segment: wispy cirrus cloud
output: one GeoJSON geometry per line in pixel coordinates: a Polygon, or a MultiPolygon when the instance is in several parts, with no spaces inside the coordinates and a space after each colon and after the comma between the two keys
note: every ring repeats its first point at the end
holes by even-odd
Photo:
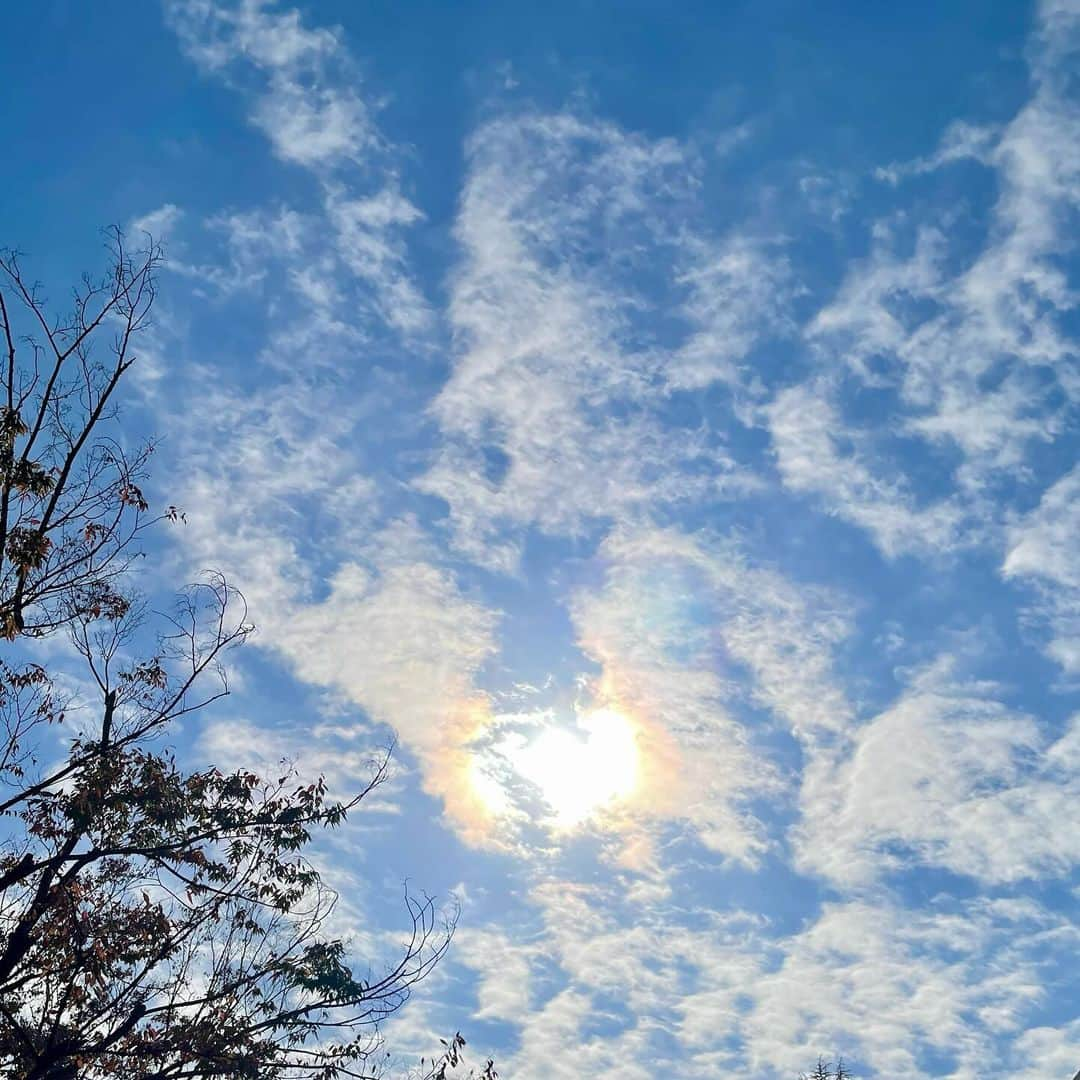
{"type": "MultiPolygon", "coordinates": [[[[634,718],[644,773],[628,811],[645,819],[683,819],[694,829],[701,842],[718,853],[741,862],[756,864],[767,845],[763,830],[746,808],[749,797],[777,787],[770,764],[751,749],[748,733],[729,708],[737,686],[735,673],[727,670],[710,628],[717,613],[708,574],[708,558],[692,539],[668,532],[610,537],[601,552],[606,566],[603,587],[578,594],[573,605],[574,620],[583,650],[601,666],[596,695],[600,701],[609,701],[634,718]]],[[[631,847],[640,866],[641,857],[651,858],[651,845],[631,847]]]]}
{"type": "Polygon", "coordinates": [[[280,11],[266,0],[238,0],[234,4],[214,0],[171,0],[164,6],[172,26],[191,60],[210,73],[253,80],[251,120],[269,138],[276,154],[284,160],[314,168],[346,163],[364,163],[381,141],[369,104],[354,87],[359,75],[339,30],[307,27],[297,10],[280,11]]]}
{"type": "Polygon", "coordinates": [[[656,507],[724,497],[753,483],[709,430],[671,424],[670,393],[733,379],[739,361],[766,330],[783,261],[749,239],[689,237],[683,219],[693,200],[694,152],[670,139],[652,142],[576,114],[527,114],[495,120],[473,135],[456,234],[464,253],[452,279],[449,317],[458,347],[452,374],[432,405],[445,439],[435,463],[418,487],[447,501],[455,542],[466,556],[506,571],[516,566],[522,531],[533,526],[550,535],[580,536],[598,524],[647,515],[656,507]],[[659,304],[650,291],[657,259],[669,269],[681,330],[675,343],[659,342],[648,320],[659,304]]]}
{"type": "MultiPolygon", "coordinates": [[[[600,586],[579,591],[571,605],[580,647],[601,669],[591,688],[598,701],[614,705],[634,719],[643,762],[639,792],[627,801],[622,831],[633,839],[634,829],[674,820],[690,827],[698,840],[721,856],[755,867],[775,843],[749,803],[781,800],[785,784],[769,745],[773,723],[803,740],[830,739],[854,723],[853,710],[832,668],[832,649],[849,632],[849,612],[829,593],[796,587],[772,568],[756,566],[736,541],[666,529],[616,531],[606,539],[599,552],[603,576],[600,586]]],[[[630,838],[625,865],[648,871],[652,854],[647,832],[640,842],[630,838]]]]}
{"type": "Polygon", "coordinates": [[[1067,876],[1080,862],[1080,844],[1054,826],[1070,802],[1072,782],[1080,765],[1080,728],[1075,717],[1056,732],[998,701],[994,684],[966,682],[955,672],[956,658],[944,657],[917,675],[896,702],[853,732],[846,752],[827,751],[820,761],[808,763],[807,780],[820,773],[820,783],[805,785],[796,857],[804,869],[846,884],[858,884],[920,865],[936,866],[989,883],[1067,876]]]}
{"type": "MultiPolygon", "coordinates": [[[[309,383],[302,398],[291,384],[247,398],[220,393],[214,411],[231,419],[227,455],[215,444],[201,443],[202,429],[194,426],[184,449],[187,480],[175,494],[188,509],[183,538],[186,573],[213,564],[242,589],[260,625],[259,641],[287,661],[297,678],[333,692],[346,706],[363,709],[369,720],[396,730],[406,750],[420,760],[426,787],[442,798],[463,832],[482,828],[488,812],[469,784],[466,747],[488,724],[489,704],[474,682],[478,671],[495,649],[496,612],[465,596],[413,520],[386,514],[376,481],[360,473],[351,438],[364,413],[343,408],[334,381],[319,390],[309,383]],[[318,521],[317,538],[308,530],[318,521]]],[[[315,738],[305,746],[308,756],[324,754],[315,738]]]]}
{"type": "MultiPolygon", "coordinates": [[[[1080,15],[1070,3],[1044,5],[1030,48],[1031,93],[1013,116],[950,124],[938,144],[857,184],[844,166],[804,165],[775,222],[750,224],[718,210],[708,138],[646,134],[602,118],[601,105],[543,108],[489,100],[456,165],[438,164],[460,196],[433,275],[419,272],[409,238],[428,221],[342,29],[315,29],[309,17],[270,3],[174,0],[166,8],[184,49],[205,76],[229,86],[268,145],[267,164],[305,182],[275,203],[226,207],[203,223],[171,202],[144,220],[172,236],[175,262],[199,311],[197,362],[160,407],[175,420],[189,524],[180,543],[185,571],[213,562],[249,593],[266,655],[298,682],[321,690],[330,716],[296,738],[272,718],[225,718],[202,735],[222,758],[262,740],[350,781],[371,732],[393,728],[417,774],[402,778],[401,817],[453,849],[453,880],[484,883],[436,1017],[470,1017],[512,1076],[710,1077],[739,1066],[764,1080],[840,1050],[867,1076],[1044,1077],[1076,1057],[1078,1032],[1055,1012],[1054,994],[1077,992],[1054,958],[1075,951],[1076,926],[1047,899],[1072,885],[1080,852],[1065,829],[1079,754],[1074,710],[1026,669],[998,674],[989,642],[1022,622],[1049,631],[1048,655],[1067,672],[1077,669],[1076,481],[1069,456],[1078,390],[1071,228],[1078,198],[1077,109],[1069,77],[1080,15]],[[528,765],[543,734],[561,729],[576,759],[561,771],[582,785],[599,757],[583,733],[595,708],[623,718],[637,755],[635,785],[561,829],[528,765]],[[835,259],[800,254],[797,232],[826,222],[835,259]],[[940,180],[965,168],[981,177],[963,208],[940,180]],[[976,643],[963,658],[941,646],[946,618],[976,643]],[[846,553],[831,552],[830,516],[854,526],[846,553]]],[[[430,1040],[430,1016],[409,1030],[430,1040]]]]}
{"type": "Polygon", "coordinates": [[[783,390],[763,409],[775,451],[778,469],[786,488],[820,497],[826,510],[866,530],[886,556],[893,557],[915,549],[944,554],[978,537],[963,533],[964,512],[955,502],[942,500],[927,506],[918,506],[904,476],[885,477],[881,466],[870,467],[859,444],[869,442],[861,433],[845,426],[824,385],[803,384],[783,390]],[[837,444],[841,441],[853,444],[845,453],[837,444]]]}
{"type": "MultiPolygon", "coordinates": [[[[853,1058],[868,1061],[879,1075],[921,1075],[924,1071],[966,1080],[997,1073],[1001,1063],[994,1040],[1023,1026],[1023,1016],[1043,997],[1044,944],[1055,939],[1060,943],[1075,939],[1077,927],[1034,904],[975,900],[951,909],[911,912],[890,901],[857,900],[826,905],[819,918],[801,932],[778,944],[780,965],[757,980],[748,993],[754,1000],[744,1027],[754,1048],[752,1064],[760,1069],[798,1070],[801,1045],[828,1045],[853,1058]]],[[[1039,1063],[1027,1061],[1033,1078],[1039,1063]]]]}
{"type": "Polygon", "coordinates": [[[916,229],[912,253],[902,255],[897,225],[885,218],[874,225],[875,248],[868,259],[852,269],[835,300],[818,312],[809,332],[831,361],[847,363],[865,383],[893,388],[900,408],[896,427],[933,445],[953,447],[962,455],[954,474],[963,491],[976,492],[1006,471],[1024,469],[1031,445],[1055,440],[1062,432],[1067,411],[1076,409],[1078,358],[1075,342],[1061,321],[1076,301],[1059,261],[1074,248],[1073,230],[1061,227],[1080,208],[1080,110],[1065,75],[1078,41],[1076,10],[1052,6],[1042,9],[1045,22],[1030,46],[1032,96],[999,131],[960,123],[950,127],[934,156],[886,170],[889,180],[934,172],[971,160],[990,170],[997,189],[982,245],[971,256],[953,242],[948,209],[938,221],[923,221],[916,229]]]}
{"type": "MultiPolygon", "coordinates": [[[[313,241],[317,254],[305,253],[304,264],[323,268],[322,278],[356,279],[377,323],[393,329],[417,343],[433,328],[432,310],[408,271],[404,233],[424,216],[400,191],[393,145],[378,128],[372,96],[363,94],[358,67],[339,30],[308,27],[297,10],[282,10],[266,0],[168,0],[165,12],[186,53],[206,75],[225,81],[250,105],[249,121],[265,135],[277,157],[310,171],[319,183],[320,214],[315,216],[287,208],[280,212],[304,223],[304,237],[292,236],[294,243],[313,241]]],[[[265,228],[254,238],[264,246],[272,243],[277,229],[265,228]]],[[[344,320],[352,316],[352,296],[335,306],[344,320]]],[[[331,294],[323,287],[322,298],[328,301],[331,294]]],[[[233,245],[243,242],[234,232],[233,245]]]]}
{"type": "Polygon", "coordinates": [[[1072,1029],[1025,1028],[1025,1018],[1047,998],[1049,985],[1069,989],[1054,951],[1076,943],[1078,928],[1067,919],[1031,901],[975,899],[957,903],[943,899],[926,910],[913,912],[887,895],[827,903],[802,928],[787,934],[752,912],[665,904],[627,908],[622,892],[593,884],[543,882],[528,897],[545,930],[524,942],[502,938],[491,956],[477,948],[461,961],[480,975],[478,995],[488,1001],[502,984],[502,971],[513,970],[530,990],[527,1010],[519,998],[510,1021],[518,1032],[518,1049],[505,1063],[523,1078],[600,1072],[634,1080],[664,1069],[703,1079],[737,1067],[753,1079],[796,1073],[805,1065],[807,1047],[825,1046],[848,1061],[865,1063],[879,1075],[937,1075],[973,1080],[1007,1067],[1032,1080],[1077,1049],[1072,1029]],[[1016,1040],[1004,1058],[998,1046],[1002,1035],[1016,1040]]]}
{"type": "Polygon", "coordinates": [[[1076,539],[1080,532],[1080,468],[1075,467],[1044,492],[1037,507],[1008,530],[1007,551],[1001,571],[1007,578],[1032,582],[1039,599],[1032,614],[1049,626],[1051,638],[1045,649],[1071,677],[1080,671],[1080,557],[1076,539]]]}
{"type": "MultiPolygon", "coordinates": [[[[430,343],[435,317],[411,270],[406,235],[424,216],[399,188],[393,146],[376,125],[377,107],[362,88],[357,64],[338,29],[313,28],[298,12],[259,1],[174,0],[165,9],[185,52],[203,72],[234,90],[279,160],[311,174],[310,196],[292,204],[229,208],[177,236],[172,265],[202,299],[230,320],[238,312],[261,332],[254,335],[254,367],[219,385],[206,363],[163,409],[182,432],[186,482],[175,494],[189,512],[184,544],[188,572],[210,563],[227,571],[258,614],[261,642],[288,661],[293,672],[397,731],[407,751],[419,758],[428,788],[446,799],[452,816],[467,833],[483,813],[464,778],[463,748],[482,724],[487,704],[472,680],[494,648],[495,613],[465,597],[394,496],[393,461],[375,460],[371,448],[409,394],[393,372],[374,363],[402,343],[423,353],[430,343]],[[210,440],[202,419],[213,414],[226,422],[210,440]],[[200,405],[184,413],[184,392],[200,405]]],[[[315,740],[303,750],[314,761],[329,753],[315,740]]],[[[393,435],[407,443],[409,434],[396,422],[393,435]]],[[[183,210],[169,206],[170,222],[183,210]]]]}

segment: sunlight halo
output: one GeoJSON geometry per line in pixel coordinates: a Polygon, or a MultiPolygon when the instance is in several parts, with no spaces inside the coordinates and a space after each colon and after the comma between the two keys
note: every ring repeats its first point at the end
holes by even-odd
{"type": "Polygon", "coordinates": [[[636,788],[639,774],[639,753],[634,725],[625,715],[613,709],[600,709],[580,715],[575,728],[555,726],[546,727],[536,738],[508,751],[507,758],[517,774],[535,786],[544,802],[552,809],[552,823],[558,828],[571,829],[600,811],[629,797],[636,788]]]}

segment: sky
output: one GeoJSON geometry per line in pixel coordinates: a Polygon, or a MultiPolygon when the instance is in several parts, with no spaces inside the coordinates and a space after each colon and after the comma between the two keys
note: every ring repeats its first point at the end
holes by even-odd
{"type": "Polygon", "coordinates": [[[245,593],[258,635],[230,660],[234,694],[172,734],[185,762],[272,767],[285,756],[345,794],[365,780],[371,753],[396,736],[395,777],[320,854],[360,956],[396,940],[403,880],[461,906],[453,951],[387,1030],[395,1048],[418,1051],[458,1029],[511,1080],[785,1078],[840,1053],[860,1077],[1070,1078],[1080,1064],[1080,825],[1080,438],[1080,2],[1018,3],[573,2],[164,0],[42,0],[5,11],[3,233],[56,294],[103,259],[98,228],[115,222],[167,244],[155,319],[124,401],[125,438],[158,434],[153,496],[188,515],[154,539],[144,590],[160,596],[215,567],[245,593]]]}

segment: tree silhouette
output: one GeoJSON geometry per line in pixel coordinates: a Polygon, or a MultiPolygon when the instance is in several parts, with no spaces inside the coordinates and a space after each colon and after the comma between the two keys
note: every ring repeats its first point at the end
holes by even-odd
{"type": "Polygon", "coordinates": [[[853,1080],[852,1074],[845,1068],[842,1058],[838,1058],[835,1069],[831,1062],[825,1060],[823,1056],[819,1056],[813,1072],[801,1074],[800,1080],[853,1080]]]}

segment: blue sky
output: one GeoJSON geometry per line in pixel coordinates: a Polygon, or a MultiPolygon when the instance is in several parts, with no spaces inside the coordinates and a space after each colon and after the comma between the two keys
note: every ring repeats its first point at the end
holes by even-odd
{"type": "Polygon", "coordinates": [[[157,317],[125,406],[128,431],[161,433],[156,495],[187,510],[188,524],[162,534],[149,590],[163,594],[213,565],[245,591],[260,634],[234,661],[235,695],[175,736],[187,760],[259,765],[287,755],[347,792],[390,729],[399,737],[395,781],[322,854],[359,952],[374,954],[393,936],[403,878],[462,904],[453,954],[388,1030],[399,1049],[423,1048],[458,1027],[511,1078],[791,1077],[822,1054],[842,1053],[862,1077],[1068,1077],[1080,1065],[1077,780],[1080,758],[1079,230],[1080,220],[1080,9],[1074,0],[1005,4],[308,3],[199,0],[91,5],[47,0],[5,14],[7,160],[0,186],[6,240],[28,252],[54,292],[99,258],[98,225],[148,229],[169,246],[157,317]]]}

